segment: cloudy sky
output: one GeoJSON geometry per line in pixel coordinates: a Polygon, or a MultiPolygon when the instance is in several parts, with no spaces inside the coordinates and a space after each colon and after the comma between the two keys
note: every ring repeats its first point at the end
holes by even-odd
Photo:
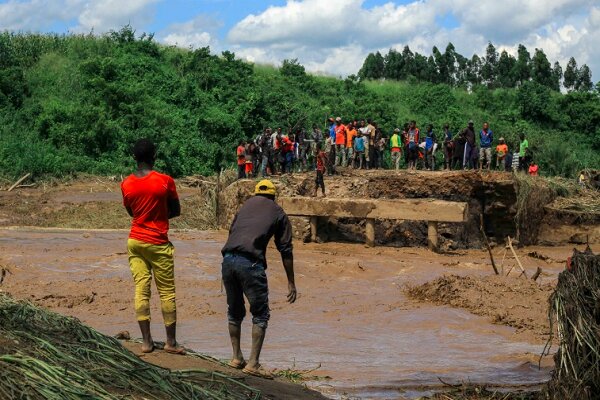
{"type": "Polygon", "coordinates": [[[370,0],[49,0],[0,0],[0,30],[43,32],[94,32],[99,34],[129,23],[139,32],[154,32],[158,41],[172,45],[195,48],[208,45],[215,51],[232,50],[240,57],[256,62],[278,64],[285,58],[298,58],[310,71],[343,76],[357,72],[368,53],[377,50],[385,52],[390,48],[402,49],[407,43],[414,50],[429,54],[435,44],[443,50],[451,40],[459,52],[468,57],[475,53],[482,54],[488,41],[492,41],[498,49],[505,49],[514,54],[518,44],[523,43],[532,51],[537,47],[543,48],[551,61],[560,61],[564,68],[569,57],[574,56],[580,65],[586,62],[595,72],[594,81],[600,80],[600,51],[596,50],[600,39],[600,0],[410,0],[392,1],[370,0]]]}

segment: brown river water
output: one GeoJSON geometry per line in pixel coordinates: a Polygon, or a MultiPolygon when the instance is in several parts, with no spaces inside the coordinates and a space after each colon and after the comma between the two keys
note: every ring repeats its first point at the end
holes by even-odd
{"type": "MultiPolygon", "coordinates": [[[[491,273],[485,252],[477,250],[441,255],[417,248],[366,248],[362,245],[333,243],[315,244],[296,243],[295,247],[296,275],[299,298],[293,306],[285,303],[286,281],[283,268],[274,249],[269,250],[269,276],[272,315],[261,362],[269,368],[317,369],[314,374],[332,379],[308,382],[310,386],[333,398],[349,397],[372,398],[414,398],[441,387],[440,379],[454,383],[464,381],[504,386],[532,385],[549,379],[551,360],[547,356],[538,369],[538,358],[544,346],[543,341],[525,333],[516,334],[514,328],[492,324],[489,318],[476,316],[464,310],[409,300],[402,291],[405,286],[427,282],[445,273],[464,275],[482,275],[491,273]]],[[[126,256],[126,231],[31,230],[21,229],[0,229],[0,264],[9,264],[11,271],[1,289],[21,298],[28,298],[61,313],[75,316],[104,333],[113,335],[124,329],[139,337],[133,310],[133,287],[126,256]]],[[[225,232],[175,232],[170,237],[175,246],[178,313],[178,339],[184,346],[224,359],[231,355],[226,318],[226,300],[220,285],[220,250],[226,238],[225,232]]],[[[157,294],[152,288],[153,337],[157,340],[164,340],[157,294]]],[[[566,258],[571,248],[545,248],[552,256],[566,258]]],[[[244,323],[243,346],[248,354],[250,322],[248,318],[244,323]]],[[[545,280],[554,280],[558,268],[546,270],[545,280]]]]}

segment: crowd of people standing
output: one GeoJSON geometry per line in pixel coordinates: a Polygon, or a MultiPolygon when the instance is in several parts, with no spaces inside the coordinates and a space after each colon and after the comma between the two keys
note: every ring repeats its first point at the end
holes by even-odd
{"type": "Polygon", "coordinates": [[[323,168],[323,174],[334,175],[338,167],[361,169],[380,169],[384,168],[399,169],[403,166],[410,170],[436,170],[437,157],[443,157],[443,170],[470,169],[496,169],[504,171],[524,171],[532,175],[538,175],[538,166],[534,162],[528,141],[523,133],[511,152],[505,139],[501,137],[495,142],[494,134],[487,122],[483,123],[481,129],[477,133],[472,120],[457,135],[451,132],[448,124],[443,125],[441,135],[435,133],[433,124],[428,124],[422,132],[414,120],[404,124],[403,129],[396,128],[386,136],[376,122],[370,119],[343,121],[341,117],[327,119],[328,123],[324,131],[314,124],[310,133],[302,128],[283,133],[281,127],[274,130],[267,128],[252,141],[240,141],[237,150],[238,178],[254,177],[305,171],[323,168]]]}

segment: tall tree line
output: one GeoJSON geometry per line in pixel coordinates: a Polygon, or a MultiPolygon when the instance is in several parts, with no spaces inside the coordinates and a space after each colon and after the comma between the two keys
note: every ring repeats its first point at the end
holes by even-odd
{"type": "Polygon", "coordinates": [[[564,72],[559,62],[551,64],[543,50],[536,48],[532,56],[524,45],[519,44],[516,58],[504,50],[499,54],[494,45],[489,42],[484,56],[475,54],[469,59],[458,53],[452,43],[448,43],[443,53],[434,45],[431,55],[427,56],[414,52],[406,45],[401,52],[391,48],[385,57],[378,51],[367,56],[358,74],[360,79],[413,80],[420,82],[442,83],[457,87],[469,87],[484,85],[490,88],[513,88],[522,86],[526,82],[532,81],[556,91],[560,90],[562,85],[567,91],[591,91],[594,87],[590,68],[585,64],[578,68],[575,58],[571,57],[564,72]]]}

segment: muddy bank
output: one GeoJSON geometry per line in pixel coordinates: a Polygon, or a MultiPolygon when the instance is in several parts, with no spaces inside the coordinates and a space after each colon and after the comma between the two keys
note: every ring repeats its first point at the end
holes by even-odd
{"type": "Polygon", "coordinates": [[[143,353],[141,351],[139,343],[128,341],[121,343],[129,350],[141,358],[146,362],[165,368],[172,370],[190,370],[199,369],[217,372],[226,374],[253,388],[260,390],[262,396],[261,399],[270,400],[289,399],[312,400],[322,400],[327,399],[321,393],[307,388],[299,383],[293,383],[281,378],[270,380],[250,376],[239,371],[207,358],[202,358],[191,356],[174,356],[159,350],[149,354],[143,353]]]}
{"type": "Polygon", "coordinates": [[[466,309],[475,314],[488,317],[491,322],[510,326],[521,332],[526,331],[531,333],[541,340],[545,340],[549,337],[550,331],[548,319],[548,298],[555,288],[553,283],[539,284],[529,279],[500,276],[468,276],[446,275],[435,280],[419,286],[409,287],[406,291],[412,299],[466,309]]]}
{"type": "MultiPolygon", "coordinates": [[[[495,243],[504,243],[506,236],[517,238],[522,245],[537,244],[545,211],[544,206],[555,199],[556,193],[543,179],[526,181],[526,185],[509,173],[495,172],[482,173],[473,171],[432,172],[426,171],[342,171],[340,176],[326,177],[327,194],[328,198],[407,199],[431,198],[449,201],[467,202],[469,211],[467,222],[458,224],[446,223],[439,224],[440,246],[443,251],[482,247],[479,216],[483,214],[486,233],[495,243]]],[[[378,220],[375,226],[377,244],[404,247],[426,246],[427,242],[427,222],[378,220]]],[[[326,241],[364,242],[364,221],[345,218],[340,219],[328,217],[319,219],[319,240],[326,241]]],[[[219,225],[223,228],[227,227],[241,204],[253,193],[254,181],[246,180],[234,183],[220,192],[219,225]]],[[[312,175],[294,175],[275,179],[282,196],[311,196],[314,185],[312,175]]],[[[295,234],[298,239],[305,240],[310,238],[307,218],[294,218],[295,234]]]]}
{"type": "MultiPolygon", "coordinates": [[[[468,220],[465,224],[439,224],[440,247],[443,251],[482,247],[478,216],[483,213],[486,232],[493,242],[503,243],[506,236],[520,239],[522,245],[534,243],[557,245],[568,243],[600,242],[600,201],[596,192],[590,191],[586,198],[579,192],[571,197],[554,199],[558,192],[544,179],[528,179],[517,182],[512,174],[495,172],[483,173],[464,171],[447,172],[367,171],[350,170],[333,177],[326,177],[328,197],[372,199],[436,198],[441,200],[467,202],[470,212],[468,220]]],[[[46,227],[127,229],[131,221],[122,206],[119,179],[88,176],[58,183],[38,182],[36,187],[19,188],[11,192],[0,191],[0,226],[41,226],[46,227]]],[[[190,177],[176,181],[182,204],[182,216],[171,221],[171,229],[214,229],[218,227],[226,229],[239,207],[252,193],[255,183],[254,179],[231,183],[232,178],[228,172],[219,177],[190,177]]],[[[403,247],[427,246],[427,222],[378,220],[375,226],[377,244],[403,247]]],[[[364,222],[358,219],[321,218],[319,222],[319,241],[364,243],[364,222]]],[[[313,192],[314,174],[295,174],[274,178],[280,192],[283,196],[308,196],[313,192]]],[[[293,218],[294,235],[298,240],[309,240],[309,226],[307,218],[293,218]]]]}
{"type": "MultiPolygon", "coordinates": [[[[11,192],[0,191],[0,226],[28,226],[101,229],[129,229],[131,221],[123,207],[119,179],[89,176],[62,182],[38,182],[36,187],[15,189],[11,192]]],[[[189,187],[186,180],[178,180],[176,183],[184,212],[181,217],[171,221],[171,229],[214,229],[216,225],[216,204],[213,193],[205,187],[189,187]]]]}

